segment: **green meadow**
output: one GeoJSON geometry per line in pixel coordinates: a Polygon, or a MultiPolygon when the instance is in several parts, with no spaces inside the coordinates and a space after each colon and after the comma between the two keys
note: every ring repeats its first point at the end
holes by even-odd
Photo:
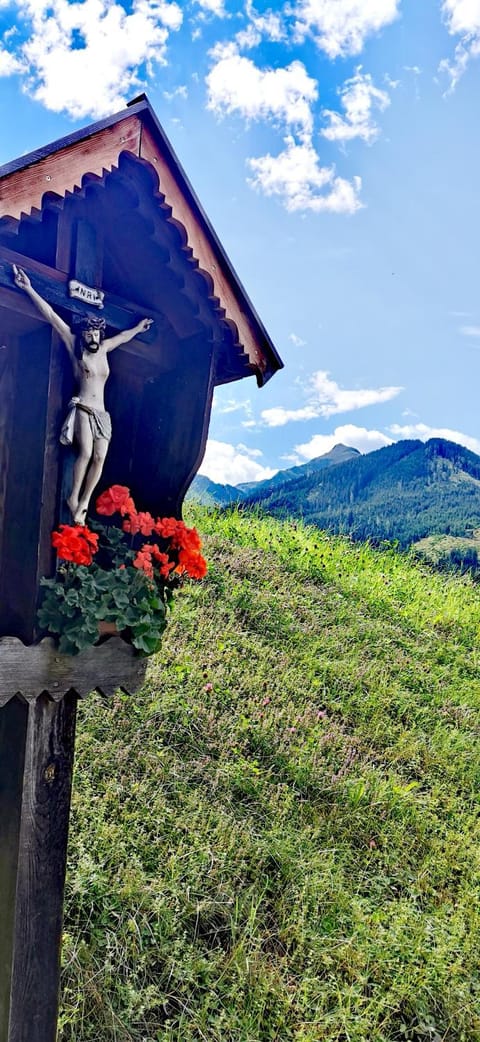
{"type": "Polygon", "coordinates": [[[178,594],[161,654],[151,662],[145,688],[134,699],[118,693],[111,702],[92,695],[80,708],[67,882],[60,1041],[69,1042],[476,1042],[480,1039],[480,589],[468,577],[434,573],[407,556],[324,535],[315,529],[240,512],[217,514],[192,509],[190,518],[203,534],[209,572],[203,583],[189,585],[178,594]]]}

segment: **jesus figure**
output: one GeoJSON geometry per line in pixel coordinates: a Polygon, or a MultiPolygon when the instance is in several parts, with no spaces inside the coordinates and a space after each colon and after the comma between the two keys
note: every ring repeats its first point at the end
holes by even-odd
{"type": "Polygon", "coordinates": [[[105,340],[106,321],[102,317],[86,315],[75,321],[72,329],[34,289],[27,274],[20,268],[13,264],[14,283],[27,294],[39,312],[58,334],[64,343],[70,358],[77,383],[77,393],[70,401],[67,415],[60,437],[62,444],[70,445],[75,442],[77,453],[74,469],[72,490],[67,500],[74,522],[81,525],[85,524],[90,498],[101,476],[112,433],[110,414],[105,411],[104,390],[109,374],[108,354],[116,348],[130,341],[136,336],[147,331],[153,322],[151,318],[143,318],[133,327],[105,340]]]}

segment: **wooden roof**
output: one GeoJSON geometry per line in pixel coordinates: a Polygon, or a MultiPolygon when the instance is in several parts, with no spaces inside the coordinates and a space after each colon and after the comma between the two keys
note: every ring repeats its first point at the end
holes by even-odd
{"type": "MultiPolygon", "coordinates": [[[[205,280],[208,298],[217,315],[228,325],[230,350],[247,361],[247,371],[254,372],[259,385],[264,384],[283,364],[198,200],[147,98],[143,95],[119,113],[0,167],[0,222],[9,218],[17,222],[39,213],[44,205],[51,205],[53,198],[64,197],[78,190],[93,178],[101,178],[121,167],[121,158],[134,157],[149,168],[154,179],[159,206],[181,232],[183,257],[205,280]]],[[[244,370],[226,379],[246,374],[244,370]]]]}

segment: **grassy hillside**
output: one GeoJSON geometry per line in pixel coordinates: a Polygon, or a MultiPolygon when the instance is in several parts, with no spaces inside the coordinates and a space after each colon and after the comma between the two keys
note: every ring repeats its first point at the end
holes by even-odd
{"type": "Polygon", "coordinates": [[[477,1042],[480,1038],[480,833],[479,820],[480,590],[466,578],[428,573],[402,557],[325,536],[301,526],[230,513],[220,516],[196,514],[210,564],[209,578],[179,596],[163,651],[153,664],[143,693],[133,699],[118,694],[110,704],[92,697],[80,711],[66,909],[61,1042],[441,1042],[477,1042]]]}
{"type": "Polygon", "coordinates": [[[448,535],[430,536],[418,541],[412,548],[425,560],[441,570],[449,568],[477,575],[480,569],[479,557],[480,553],[480,532],[477,528],[470,536],[461,537],[448,535]]]}

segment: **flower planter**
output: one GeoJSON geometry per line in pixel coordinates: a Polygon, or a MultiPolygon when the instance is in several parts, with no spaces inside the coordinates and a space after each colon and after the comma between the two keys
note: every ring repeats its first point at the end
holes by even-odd
{"type": "Polygon", "coordinates": [[[119,633],[117,626],[115,622],[105,621],[98,621],[98,629],[99,637],[115,635],[119,633]]]}

